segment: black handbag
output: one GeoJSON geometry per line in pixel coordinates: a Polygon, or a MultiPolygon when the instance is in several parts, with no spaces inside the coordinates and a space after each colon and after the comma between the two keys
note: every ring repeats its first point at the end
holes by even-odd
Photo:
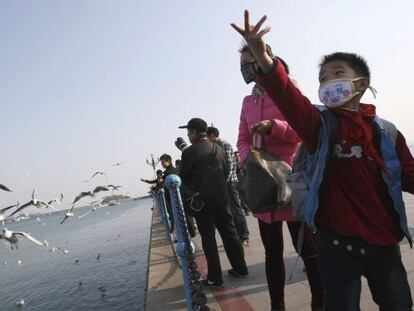
{"type": "MultiPolygon", "coordinates": [[[[285,205],[290,201],[292,192],[290,187],[286,180],[286,176],[291,173],[292,170],[289,164],[266,152],[262,142],[265,141],[263,137],[255,133],[252,138],[253,144],[244,165],[246,176],[245,188],[247,201],[249,209],[255,213],[268,212],[272,212],[285,205]]],[[[260,107],[262,111],[263,113],[263,107],[260,107]]]]}
{"type": "Polygon", "coordinates": [[[272,212],[285,205],[291,200],[291,189],[286,181],[286,177],[291,171],[291,167],[285,162],[278,159],[278,158],[267,153],[264,150],[252,148],[245,162],[244,166],[246,174],[246,180],[245,189],[248,206],[251,211],[256,213],[265,212],[272,212]]]}

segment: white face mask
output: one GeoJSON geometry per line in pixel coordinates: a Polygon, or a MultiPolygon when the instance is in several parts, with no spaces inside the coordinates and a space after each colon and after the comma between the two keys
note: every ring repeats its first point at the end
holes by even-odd
{"type": "Polygon", "coordinates": [[[319,98],[321,102],[330,108],[335,108],[341,106],[350,100],[359,93],[355,91],[353,82],[363,78],[349,79],[345,78],[343,79],[336,79],[328,81],[319,87],[319,98]]]}
{"type": "MultiPolygon", "coordinates": [[[[321,102],[330,108],[334,108],[339,107],[343,105],[349,101],[355,96],[361,92],[355,90],[353,82],[362,79],[363,77],[351,79],[348,78],[336,79],[328,81],[324,84],[320,86],[319,91],[319,98],[321,102]]],[[[376,90],[370,86],[369,87],[375,98],[376,94],[376,90]]]]}

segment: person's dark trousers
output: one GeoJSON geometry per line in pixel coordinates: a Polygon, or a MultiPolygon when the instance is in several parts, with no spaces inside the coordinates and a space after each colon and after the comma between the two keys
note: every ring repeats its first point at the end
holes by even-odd
{"type": "Polygon", "coordinates": [[[195,217],[202,242],[202,246],[207,262],[208,274],[207,279],[214,282],[222,282],[222,274],[218,250],[215,235],[215,229],[217,228],[222,239],[225,251],[228,258],[233,269],[242,274],[247,274],[248,272],[245,261],[243,248],[235,227],[231,213],[227,205],[217,207],[205,206],[202,212],[194,216],[195,217]]]}
{"type": "Polygon", "coordinates": [[[237,232],[241,240],[244,241],[249,240],[249,232],[246,220],[244,211],[242,207],[236,183],[227,183],[227,187],[229,199],[229,203],[232,216],[233,217],[237,232]]]}
{"type": "Polygon", "coordinates": [[[321,276],[327,295],[327,309],[339,311],[360,311],[361,279],[362,275],[366,278],[374,301],[379,307],[379,311],[411,311],[413,304],[406,271],[402,263],[400,251],[398,244],[386,247],[382,247],[371,245],[359,239],[343,237],[325,229],[318,229],[317,240],[321,276]]]}
{"type": "Polygon", "coordinates": [[[172,233],[174,230],[174,221],[172,207],[169,200],[169,197],[166,196],[165,203],[168,214],[170,226],[170,232],[172,233]]]}
{"type": "MultiPolygon", "coordinates": [[[[265,250],[265,266],[266,274],[272,309],[285,309],[284,300],[285,270],[283,255],[284,244],[283,241],[282,221],[272,222],[270,225],[259,220],[259,226],[260,234],[265,250]]],[[[312,296],[312,300],[311,304],[313,308],[322,308],[325,304],[325,296],[321,280],[319,274],[317,259],[317,250],[314,241],[313,235],[307,227],[305,227],[301,256],[304,262],[312,296]]],[[[301,224],[300,222],[287,222],[288,227],[294,247],[297,250],[298,235],[301,224]]]]}
{"type": "Polygon", "coordinates": [[[189,234],[191,237],[195,237],[196,233],[195,225],[194,222],[194,218],[188,214],[188,212],[184,209],[185,214],[186,218],[187,227],[189,234]]]}

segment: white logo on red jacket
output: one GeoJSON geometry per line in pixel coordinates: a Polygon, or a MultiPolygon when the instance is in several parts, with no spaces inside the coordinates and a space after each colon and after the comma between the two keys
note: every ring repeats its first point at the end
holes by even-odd
{"type": "Polygon", "coordinates": [[[333,147],[333,155],[338,158],[353,158],[351,157],[361,158],[363,155],[363,151],[362,146],[356,145],[351,147],[350,150],[352,152],[348,153],[344,153],[341,145],[337,144],[336,143],[333,147]]]}

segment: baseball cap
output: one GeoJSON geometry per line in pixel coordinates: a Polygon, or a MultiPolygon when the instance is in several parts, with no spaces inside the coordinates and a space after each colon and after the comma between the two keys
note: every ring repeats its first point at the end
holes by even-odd
{"type": "Polygon", "coordinates": [[[178,127],[180,128],[184,128],[196,130],[198,132],[207,132],[207,123],[203,120],[200,118],[193,118],[188,121],[187,125],[181,126],[178,127]]]}

